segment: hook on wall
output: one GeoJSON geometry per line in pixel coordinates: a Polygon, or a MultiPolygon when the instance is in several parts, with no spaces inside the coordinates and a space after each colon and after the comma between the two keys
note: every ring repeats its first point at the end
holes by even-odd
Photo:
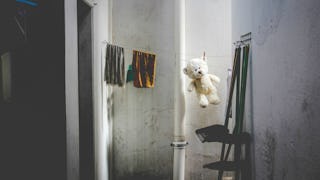
{"type": "Polygon", "coordinates": [[[239,47],[245,45],[250,44],[252,38],[251,37],[251,32],[250,32],[248,33],[247,33],[243,35],[240,36],[240,40],[233,43],[234,46],[239,47]]]}

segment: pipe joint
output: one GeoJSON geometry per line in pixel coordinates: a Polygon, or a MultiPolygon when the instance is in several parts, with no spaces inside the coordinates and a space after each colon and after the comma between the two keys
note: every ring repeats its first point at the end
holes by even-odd
{"type": "Polygon", "coordinates": [[[171,148],[172,147],[175,149],[185,149],[185,148],[189,143],[186,141],[175,141],[177,142],[172,142],[171,144],[171,148]]]}

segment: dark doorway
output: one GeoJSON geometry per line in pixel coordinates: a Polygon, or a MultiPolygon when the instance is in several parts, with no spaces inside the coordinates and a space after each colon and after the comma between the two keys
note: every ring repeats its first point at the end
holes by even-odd
{"type": "Polygon", "coordinates": [[[4,100],[2,93],[0,95],[0,139],[1,144],[0,163],[1,170],[0,179],[15,180],[25,179],[36,180],[66,180],[66,140],[65,83],[65,55],[64,22],[64,0],[46,1],[33,0],[39,2],[37,7],[31,7],[12,0],[9,1],[5,0],[1,6],[9,11],[5,17],[1,15],[1,26],[6,27],[5,31],[1,28],[0,31],[1,37],[6,37],[0,40],[0,54],[6,52],[10,52],[11,56],[11,97],[9,101],[4,100]],[[26,26],[23,26],[27,32],[27,37],[22,39],[19,30],[14,21],[14,16],[18,14],[16,6],[26,9],[26,26]],[[6,8],[7,3],[14,8],[6,8]]]}
{"type": "Polygon", "coordinates": [[[94,179],[94,146],[93,121],[92,78],[92,15],[91,8],[82,0],[78,0],[78,56],[79,90],[79,126],[80,148],[79,152],[80,156],[80,180],[87,180],[94,179]]]}

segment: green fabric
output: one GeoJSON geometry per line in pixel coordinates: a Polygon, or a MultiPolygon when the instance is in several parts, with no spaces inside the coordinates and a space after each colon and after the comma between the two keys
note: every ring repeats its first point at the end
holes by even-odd
{"type": "MultiPolygon", "coordinates": [[[[238,62],[236,70],[237,77],[236,88],[236,112],[235,121],[236,123],[234,129],[235,133],[237,133],[237,130],[240,125],[240,120],[239,116],[241,108],[240,107],[240,95],[241,81],[240,77],[241,71],[240,73],[241,59],[240,60],[241,52],[241,48],[239,48],[240,52],[238,58],[240,59],[236,62],[238,62]]],[[[243,53],[244,55],[244,50],[243,53]]]]}
{"type": "Polygon", "coordinates": [[[240,104],[240,110],[239,115],[240,125],[238,131],[238,132],[242,132],[243,128],[244,113],[245,105],[246,88],[247,78],[248,61],[249,57],[249,50],[250,48],[248,44],[245,48],[244,46],[244,57],[242,67],[241,87],[240,104]]]}
{"type": "Polygon", "coordinates": [[[128,67],[127,75],[126,82],[129,82],[134,80],[134,76],[132,68],[132,67],[131,63],[128,67]]]}

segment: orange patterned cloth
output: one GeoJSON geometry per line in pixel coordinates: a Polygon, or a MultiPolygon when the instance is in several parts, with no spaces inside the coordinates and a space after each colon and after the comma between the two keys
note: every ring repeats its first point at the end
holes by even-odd
{"type": "Polygon", "coordinates": [[[138,88],[153,88],[155,84],[156,66],[156,55],[154,54],[139,51],[133,50],[133,58],[132,65],[134,76],[134,86],[138,88]]]}

